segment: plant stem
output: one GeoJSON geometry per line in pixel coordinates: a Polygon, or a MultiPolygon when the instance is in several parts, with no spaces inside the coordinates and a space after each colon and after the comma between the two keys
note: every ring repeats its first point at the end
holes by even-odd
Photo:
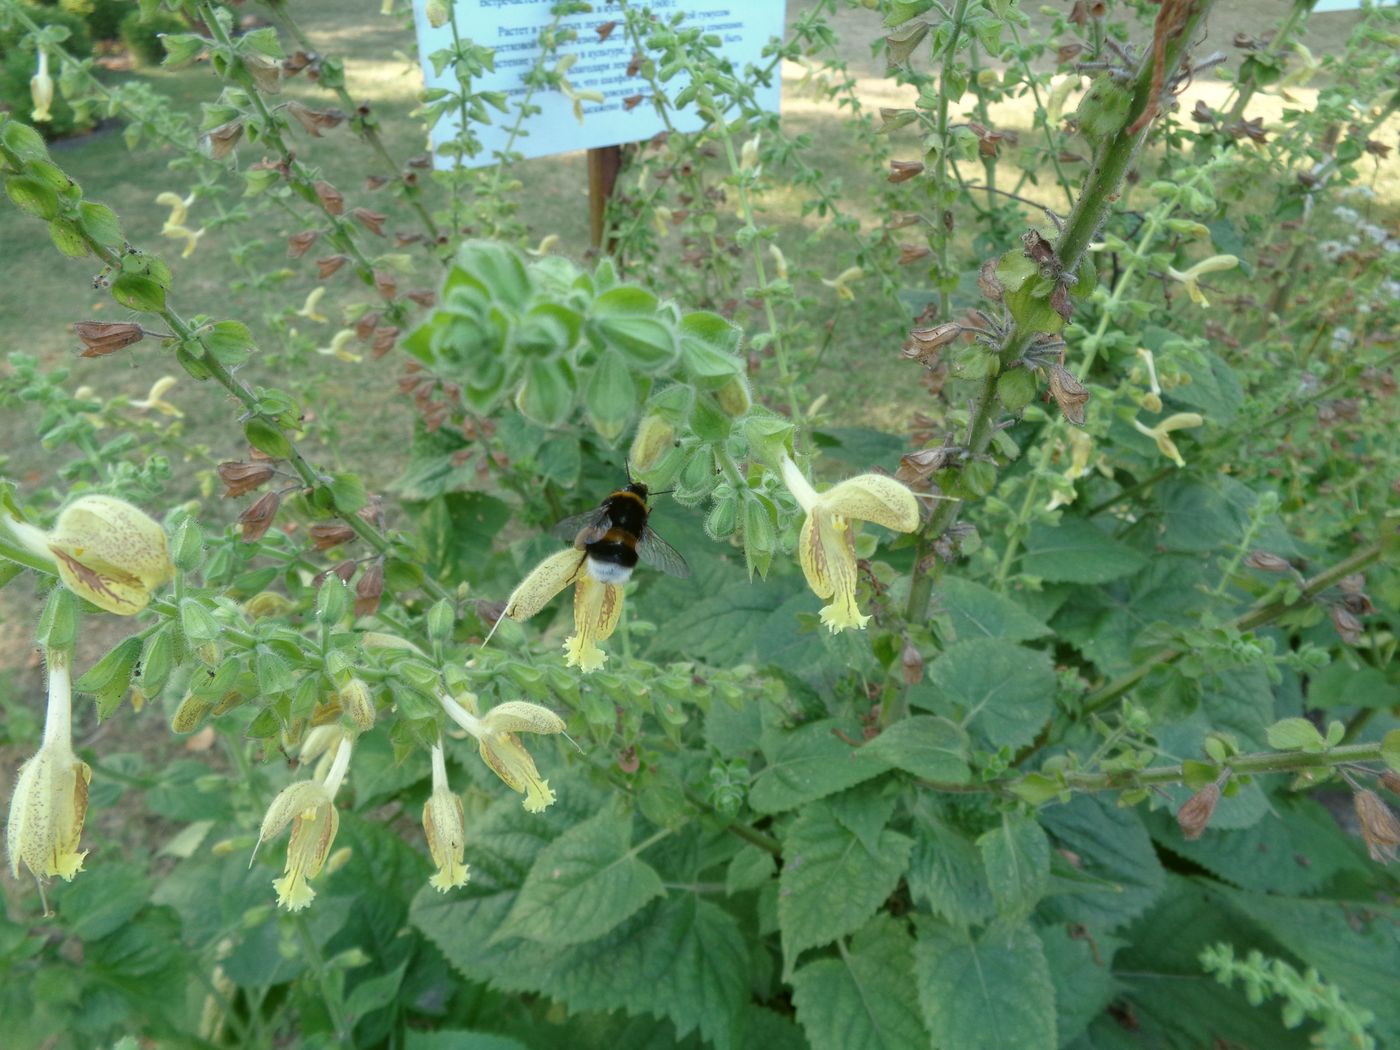
{"type": "MultiPolygon", "coordinates": [[[[1150,120],[1134,133],[1128,130],[1152,103],[1153,57],[1149,49],[1135,74],[1133,100],[1122,127],[1099,146],[1081,194],[1074,206],[1055,245],[1055,254],[1065,273],[1074,273],[1092,238],[1110,210],[1130,164],[1153,126],[1150,120]]],[[[910,622],[923,622],[933,587],[931,558],[934,543],[956,520],[964,503],[949,501],[940,503],[919,533],[906,616],[910,622]]],[[[970,456],[984,454],[993,434],[992,418],[997,405],[995,369],[983,379],[974,403],[966,447],[970,456]]],[[[1202,0],[1185,15],[1179,32],[1164,43],[1165,69],[1175,71],[1185,49],[1210,7],[1212,0],[1202,0]]],[[[1003,369],[1021,358],[1035,336],[1009,321],[998,355],[998,366],[1003,369]]]]}
{"type": "Polygon", "coordinates": [[[317,976],[325,1006],[334,1028],[338,1045],[342,1047],[354,1046],[352,1039],[353,1027],[346,1014],[343,997],[335,985],[333,976],[327,968],[325,959],[311,932],[309,923],[303,914],[298,914],[292,919],[307,959],[317,976]]]}
{"type": "MultiPolygon", "coordinates": [[[[1278,619],[1287,613],[1310,603],[1316,596],[1343,579],[1379,559],[1383,550],[1382,543],[1372,543],[1337,564],[1319,573],[1305,582],[1297,599],[1291,602],[1278,601],[1251,611],[1231,621],[1229,627],[1241,632],[1250,631],[1278,619]]],[[[1184,649],[1166,647],[1151,655],[1132,670],[1088,695],[1081,706],[1081,714],[1086,715],[1103,709],[1125,694],[1157,667],[1170,665],[1186,653],[1184,649]]]]}
{"type": "Polygon", "coordinates": [[[958,44],[964,25],[969,0],[957,0],[952,14],[951,29],[943,54],[939,88],[939,104],[936,127],[938,157],[934,175],[934,195],[939,214],[933,217],[937,240],[940,318],[947,321],[950,307],[950,298],[946,285],[949,267],[950,234],[942,216],[949,203],[947,199],[947,181],[949,142],[948,133],[950,96],[948,86],[956,59],[958,44]]]}

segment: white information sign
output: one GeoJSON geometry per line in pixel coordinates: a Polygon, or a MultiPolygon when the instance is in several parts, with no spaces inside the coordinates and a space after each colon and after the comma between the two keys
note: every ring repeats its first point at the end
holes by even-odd
{"type": "MultiPolygon", "coordinates": [[[[1319,0],[1313,9],[1313,13],[1322,13],[1361,9],[1362,5],[1361,0],[1319,0]]],[[[1400,0],[1374,0],[1377,7],[1396,6],[1400,0]]]]}
{"type": "MultiPolygon", "coordinates": [[[[569,16],[561,24],[575,29],[578,39],[557,49],[557,56],[577,55],[566,75],[575,90],[602,92],[604,102],[584,102],[582,123],[575,115],[573,102],[556,90],[536,90],[530,102],[542,111],[525,121],[511,148],[527,157],[647,140],[666,128],[647,98],[630,110],[624,107],[624,98],[651,93],[644,78],[626,74],[634,54],[615,6],[599,1],[592,13],[569,16]],[[618,23],[605,40],[600,38],[599,27],[613,21],[618,23]]],[[[456,0],[454,7],[458,35],[495,50],[495,70],[472,82],[476,90],[506,92],[512,110],[528,90],[523,80],[540,57],[539,32],[551,23],[553,0],[456,0]]],[[[722,53],[741,71],[746,64],[761,65],[764,45],[784,31],[785,0],[650,0],[649,7],[662,19],[684,11],[686,23],[722,37],[722,53]]],[[[436,75],[427,56],[452,45],[452,26],[431,27],[425,15],[426,0],[414,0],[417,34],[426,86],[457,90],[451,67],[436,75]]],[[[481,167],[495,162],[494,152],[506,149],[515,115],[491,110],[495,124],[476,129],[485,149],[466,164],[481,167]]],[[[455,158],[438,155],[437,147],[457,134],[460,118],[455,111],[444,117],[431,132],[435,165],[451,167],[455,158]]],[[[756,99],[765,110],[777,111],[780,100],[780,71],[775,69],[770,87],[756,87],[756,99]]],[[[696,131],[703,122],[692,106],[670,115],[677,130],[696,131]]],[[[665,83],[668,94],[674,97],[687,82],[682,74],[665,83]]]]}

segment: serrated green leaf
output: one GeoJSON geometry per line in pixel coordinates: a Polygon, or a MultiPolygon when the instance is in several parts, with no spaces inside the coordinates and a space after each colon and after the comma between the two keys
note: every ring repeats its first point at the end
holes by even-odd
{"type": "Polygon", "coordinates": [[[927,715],[914,715],[894,723],[856,751],[856,759],[861,762],[875,760],[887,767],[900,769],[915,776],[945,783],[964,784],[971,780],[971,772],[967,762],[968,743],[966,733],[954,723],[946,719],[927,715]]]}
{"type": "Polygon", "coordinates": [[[832,718],[805,725],[763,744],[769,763],[757,776],[750,791],[750,805],[761,814],[788,810],[853,786],[886,771],[889,767],[876,760],[856,761],[854,749],[831,732],[846,726],[832,718]]]}
{"type": "Polygon", "coordinates": [[[1058,526],[1038,525],[1032,529],[1021,564],[1022,572],[1048,581],[1086,583],[1105,583],[1134,573],[1146,565],[1146,559],[1136,551],[1114,540],[1084,519],[1064,517],[1058,526]]]}
{"type": "Polygon", "coordinates": [[[823,958],[799,968],[792,980],[797,1017],[814,1050],[908,1050],[929,1045],[929,1036],[920,1018],[913,987],[912,939],[892,918],[880,916],[858,933],[838,958],[823,958]]]}
{"type": "Polygon", "coordinates": [[[784,866],[779,878],[778,913],[786,965],[789,969],[803,950],[825,944],[862,928],[893,890],[907,868],[912,840],[889,829],[880,832],[877,851],[869,851],[855,834],[837,820],[829,803],[821,802],[806,806],[783,838],[784,866]]]}
{"type": "Polygon", "coordinates": [[[1052,711],[1057,684],[1048,656],[1042,652],[988,638],[961,642],[948,649],[928,668],[928,686],[910,697],[911,704],[947,712],[953,704],[960,710],[960,722],[994,749],[1004,746],[1018,747],[1031,742],[1052,711]]]}
{"type": "Polygon", "coordinates": [[[1061,875],[1052,876],[1052,894],[1042,904],[1042,912],[1070,922],[1095,923],[1111,930],[1141,915],[1161,894],[1165,875],[1142,821],[1133,810],[1117,808],[1112,801],[1079,794],[1066,804],[1046,806],[1038,815],[1042,825],[1059,846],[1071,852],[1077,859],[1074,880],[1061,875]]]}
{"type": "Polygon", "coordinates": [[[731,896],[737,893],[758,888],[768,882],[777,871],[777,865],[773,854],[756,846],[746,844],[730,861],[726,871],[726,893],[731,896]]]}
{"type": "Polygon", "coordinates": [[[976,940],[949,926],[926,920],[918,924],[915,964],[920,1004],[936,1050],[1053,1050],[1057,1045],[1053,987],[1040,940],[1031,926],[1022,925],[1009,932],[994,927],[976,940]]]}
{"type": "Polygon", "coordinates": [[[1026,816],[1003,813],[1000,825],[984,833],[977,841],[990,888],[1000,917],[1020,922],[1029,916],[1048,888],[1050,871],[1050,847],[1048,837],[1035,820],[1026,816]]]}
{"type": "Polygon", "coordinates": [[[983,922],[994,914],[996,909],[979,849],[962,831],[943,822],[922,807],[916,813],[917,836],[908,879],[911,892],[915,899],[927,905],[932,912],[959,926],[966,927],[983,922]]]}
{"type": "Polygon", "coordinates": [[[664,891],[658,873],[631,851],[631,819],[609,809],[563,833],[539,853],[506,918],[494,934],[493,941],[521,937],[552,946],[565,946],[590,941],[609,932],[664,891]]]}

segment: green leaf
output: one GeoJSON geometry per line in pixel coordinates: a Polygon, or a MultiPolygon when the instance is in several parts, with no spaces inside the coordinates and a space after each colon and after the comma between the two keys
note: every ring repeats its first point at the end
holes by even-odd
{"type": "Polygon", "coordinates": [[[746,844],[734,856],[727,867],[725,880],[726,894],[732,896],[736,893],[757,889],[767,883],[777,870],[775,858],[773,854],[754,845],[746,844]]]}
{"type": "Polygon", "coordinates": [[[478,288],[495,300],[516,309],[524,308],[532,292],[532,281],[517,252],[502,243],[485,241],[473,241],[462,244],[457,251],[454,269],[445,286],[444,299],[456,283],[467,283],[478,288]]]}
{"type": "Polygon", "coordinates": [[[516,396],[516,406],[529,420],[545,427],[558,426],[568,416],[576,396],[576,377],[571,367],[563,359],[531,360],[525,369],[525,379],[516,396]]]}
{"type": "Polygon", "coordinates": [[[1308,676],[1307,703],[1309,708],[1326,709],[1342,707],[1367,708],[1384,708],[1393,705],[1396,687],[1383,672],[1368,666],[1349,666],[1345,656],[1308,676]]]}
{"type": "Polygon", "coordinates": [[[1032,528],[1021,565],[1021,572],[1047,581],[1085,583],[1105,583],[1131,574],[1142,568],[1147,561],[1139,553],[1117,542],[1084,519],[1064,517],[1058,526],[1039,524],[1032,528]]]}
{"type": "Polygon", "coordinates": [[[1028,924],[1008,932],[994,926],[976,940],[949,926],[926,921],[918,923],[915,967],[920,1005],[935,1048],[942,1050],[1053,1050],[1057,1045],[1053,987],[1040,939],[1028,924]]]}
{"type": "Polygon", "coordinates": [[[1354,902],[1289,898],[1222,888],[1220,895],[1309,965],[1317,968],[1323,979],[1338,985],[1345,997],[1375,1013],[1372,1031],[1380,1047],[1400,1046],[1400,1012],[1396,1011],[1395,975],[1400,973],[1400,939],[1396,935],[1400,912],[1393,904],[1382,904],[1370,897],[1354,902]]]}
{"type": "Polygon", "coordinates": [[[214,324],[200,334],[200,341],[215,360],[228,367],[236,367],[244,363],[250,355],[254,342],[251,332],[246,325],[236,321],[222,321],[214,324]]]}
{"type": "Polygon", "coordinates": [[[284,458],[291,454],[291,443],[283,432],[273,424],[261,418],[255,417],[248,420],[244,426],[245,437],[253,448],[273,458],[284,458]]]}
{"type": "Polygon", "coordinates": [[[22,211],[46,220],[55,219],[59,213],[59,198],[54,189],[42,180],[28,175],[10,175],[5,178],[5,191],[14,205],[22,211]]]}
{"type": "Polygon", "coordinates": [[[1052,895],[1042,903],[1042,911],[1068,922],[1097,923],[1111,930],[1141,915],[1161,894],[1164,884],[1164,873],[1143,823],[1133,810],[1118,808],[1112,801],[1079,794],[1066,804],[1048,806],[1038,813],[1040,821],[1059,846],[1073,853],[1078,860],[1073,870],[1052,877],[1052,895]]]}
{"type": "Polygon", "coordinates": [[[859,733],[854,727],[833,719],[824,719],[764,741],[763,749],[769,763],[757,776],[750,791],[749,804],[759,813],[773,813],[791,809],[850,787],[885,772],[888,767],[875,760],[855,761],[855,750],[831,732],[837,728],[859,733]]]}
{"type": "Polygon", "coordinates": [[[129,637],[118,643],[74,683],[74,689],[79,692],[92,694],[96,702],[99,720],[104,720],[116,711],[126,693],[144,645],[143,639],[139,637],[129,637]]]}
{"type": "Polygon", "coordinates": [[[635,855],[631,846],[631,820],[609,809],[563,833],[539,853],[507,917],[494,934],[493,941],[520,936],[552,946],[566,946],[592,940],[612,930],[664,890],[658,872],[635,855]]]}
{"type": "Polygon", "coordinates": [[[859,930],[894,890],[908,866],[912,842],[908,837],[887,829],[880,832],[876,850],[867,849],[858,836],[838,821],[830,803],[818,802],[804,808],[783,838],[784,866],[779,879],[778,915],[786,968],[790,968],[803,950],[825,944],[859,930]]]}
{"type": "Polygon", "coordinates": [[[814,1050],[908,1050],[929,1045],[929,1037],[921,1021],[913,987],[912,940],[899,924],[887,916],[880,916],[855,935],[839,957],[818,959],[800,968],[791,980],[797,1016],[814,1050]]]}
{"type": "Polygon", "coordinates": [[[915,776],[946,783],[965,784],[970,782],[971,774],[967,761],[968,747],[966,733],[954,723],[946,719],[927,715],[914,715],[896,722],[855,752],[858,762],[877,761],[885,768],[898,768],[915,776]]]}
{"type": "Polygon", "coordinates": [[[430,1032],[409,1028],[405,1034],[404,1050],[532,1050],[527,1045],[513,1038],[497,1034],[459,1029],[438,1029],[430,1032]]]}
{"type": "Polygon", "coordinates": [[[1392,771],[1400,772],[1400,729],[1389,731],[1382,739],[1381,746],[1381,758],[1392,771]]]}
{"type": "Polygon", "coordinates": [[[1048,888],[1050,872],[1050,847],[1048,838],[1037,822],[1028,816],[1003,813],[1000,825],[984,833],[977,840],[988,882],[1000,917],[1020,922],[1029,916],[1048,888]]]}
{"type": "Polygon", "coordinates": [[[616,350],[608,349],[601,355],[589,379],[585,395],[585,404],[594,426],[607,440],[612,441],[619,437],[627,421],[637,407],[637,389],[625,362],[616,350]]]}
{"type": "Polygon", "coordinates": [[[119,304],[133,310],[147,312],[158,312],[165,307],[165,288],[154,279],[143,274],[133,273],[123,273],[112,283],[111,294],[119,304]]]}
{"type": "Polygon", "coordinates": [[[960,830],[943,822],[924,805],[916,813],[916,839],[908,880],[911,893],[916,900],[924,902],[933,913],[956,925],[965,927],[981,923],[995,914],[995,906],[980,853],[972,841],[960,830]]]}
{"type": "Polygon", "coordinates": [[[1057,682],[1047,654],[987,637],[959,643],[946,650],[928,669],[928,685],[910,696],[910,703],[920,707],[947,710],[951,703],[961,707],[960,721],[993,748],[1005,746],[1018,747],[1030,742],[1052,712],[1057,682]]]}
{"type": "Polygon", "coordinates": [[[1327,750],[1327,743],[1312,722],[1299,717],[1281,719],[1266,729],[1266,741],[1271,748],[1283,751],[1303,751],[1317,753],[1327,750]]]}
{"type": "Polygon", "coordinates": [[[1056,1011],[1057,1045],[1067,1047],[1107,1008],[1120,990],[1110,967],[1114,953],[1122,942],[1105,933],[1094,934],[1082,929],[1057,924],[1037,929],[1053,986],[1056,1011]]]}
{"type": "Polygon", "coordinates": [[[350,992],[345,999],[344,1009],[352,1018],[360,1018],[393,1002],[403,983],[404,974],[409,964],[406,960],[393,970],[359,982],[350,992]]]}
{"type": "Polygon", "coordinates": [[[654,901],[598,941],[560,948],[520,939],[496,941],[493,934],[510,911],[520,881],[550,837],[586,815],[588,800],[580,784],[561,785],[560,802],[545,816],[527,813],[513,800],[504,800],[473,823],[466,856],[474,874],[469,885],[447,897],[425,887],[414,900],[411,919],[463,976],[505,993],[540,992],[576,1011],[621,1010],[670,1018],[680,1040],[694,1030],[723,1050],[736,1047],[736,1026],[750,995],[750,953],[734,919],[717,906],[682,891],[654,901]]]}
{"type": "Polygon", "coordinates": [[[113,249],[122,249],[125,245],[125,239],[115,212],[109,206],[85,200],[80,206],[79,221],[82,229],[94,240],[105,247],[113,249]]]}
{"type": "Polygon", "coordinates": [[[999,638],[1007,642],[1025,641],[1051,634],[1050,627],[1010,598],[971,580],[950,576],[941,581],[938,594],[939,602],[951,618],[954,642],[979,637],[999,638]]]}

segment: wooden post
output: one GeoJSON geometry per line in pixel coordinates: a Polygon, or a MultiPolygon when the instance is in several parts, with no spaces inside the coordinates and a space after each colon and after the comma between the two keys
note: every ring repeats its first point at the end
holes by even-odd
{"type": "MultiPolygon", "coordinates": [[[[606,206],[613,192],[621,164],[621,146],[612,145],[587,149],[590,229],[591,245],[596,250],[604,249],[606,206]]],[[[610,242],[605,249],[610,253],[613,247],[610,242]]]]}

